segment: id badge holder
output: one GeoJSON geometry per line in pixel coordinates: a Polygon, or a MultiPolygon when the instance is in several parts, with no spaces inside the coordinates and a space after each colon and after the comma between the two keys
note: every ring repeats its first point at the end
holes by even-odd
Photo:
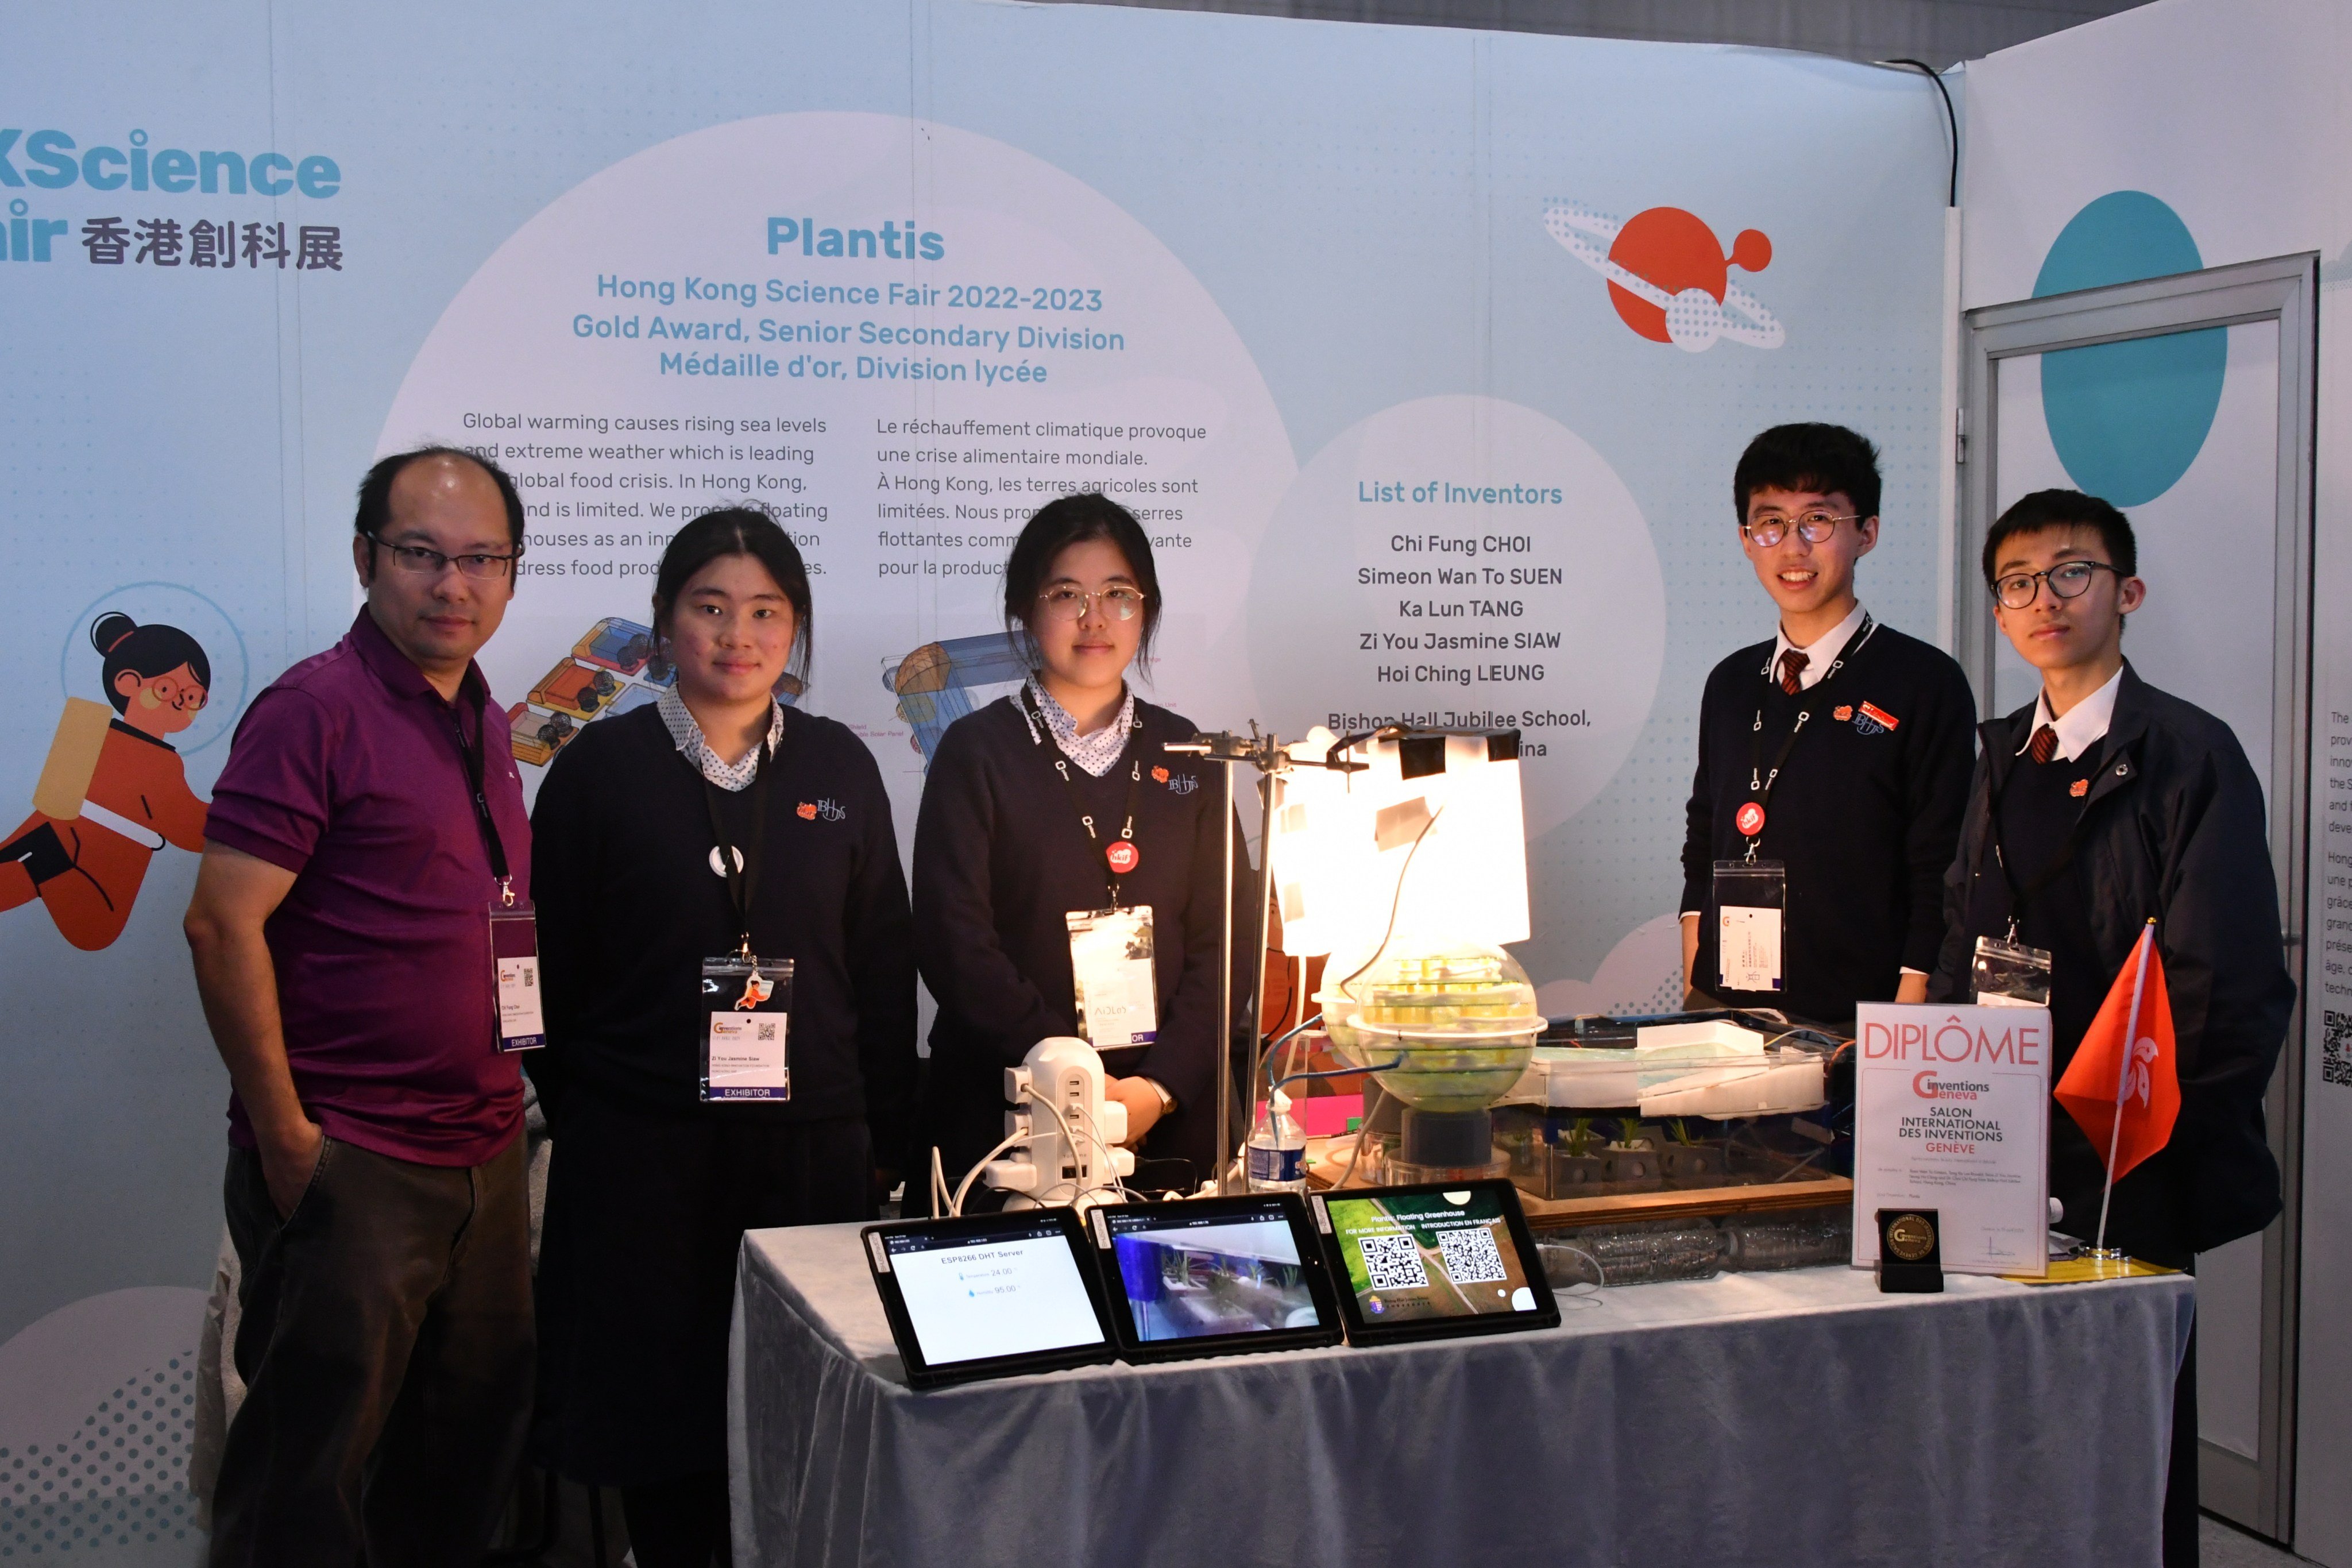
{"type": "Polygon", "coordinates": [[[1787,889],[1785,863],[1775,860],[1717,860],[1713,868],[1720,984],[1726,991],[1778,992],[1784,990],[1783,935],[1787,889]]]}
{"type": "Polygon", "coordinates": [[[1066,912],[1078,1032],[1098,1052],[1153,1044],[1158,1037],[1152,910],[1144,905],[1066,912]]]}
{"type": "Polygon", "coordinates": [[[1976,1005],[2044,1008],[2050,1005],[2053,963],[2053,952],[2000,938],[1981,936],[1976,941],[1971,971],[1976,1005]]]}
{"type": "Polygon", "coordinates": [[[738,954],[707,959],[701,966],[700,998],[703,1024],[699,1051],[699,1099],[706,1102],[789,1100],[791,1094],[788,1044],[793,962],[738,954]]]}
{"type": "Polygon", "coordinates": [[[542,1006],[543,994],[536,940],[535,911],[531,904],[500,902],[489,906],[489,921],[498,1026],[496,1041],[500,1053],[542,1048],[546,1043],[542,1006]]]}

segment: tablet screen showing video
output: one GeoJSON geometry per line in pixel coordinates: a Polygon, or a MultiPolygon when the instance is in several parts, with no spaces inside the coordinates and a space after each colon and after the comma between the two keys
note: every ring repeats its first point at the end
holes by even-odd
{"type": "Polygon", "coordinates": [[[982,1225],[971,1220],[919,1222],[868,1230],[878,1284],[887,1279],[886,1300],[893,1296],[913,1341],[908,1371],[932,1374],[1020,1369],[1031,1359],[1066,1361],[1070,1353],[1109,1347],[1076,1246],[1076,1227],[1066,1211],[1037,1211],[1034,1216],[992,1216],[982,1225]]]}
{"type": "Polygon", "coordinates": [[[1097,1209],[1091,1219],[1124,1349],[1175,1354],[1293,1347],[1298,1343],[1337,1343],[1340,1327],[1297,1197],[1273,1193],[1247,1197],[1112,1206],[1097,1209]]]}
{"type": "Polygon", "coordinates": [[[1318,1194],[1318,1227],[1327,1228],[1335,1258],[1335,1284],[1349,1300],[1350,1328],[1376,1337],[1391,1328],[1433,1328],[1490,1319],[1483,1327],[1533,1327],[1557,1321],[1557,1308],[1539,1270],[1510,1184],[1486,1181],[1464,1185],[1393,1188],[1318,1194]]]}

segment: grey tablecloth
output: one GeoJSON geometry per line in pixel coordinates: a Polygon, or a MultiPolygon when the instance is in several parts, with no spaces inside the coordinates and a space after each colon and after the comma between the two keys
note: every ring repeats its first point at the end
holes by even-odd
{"type": "Polygon", "coordinates": [[[754,1563],[1241,1568],[1576,1564],[2155,1564],[2173,1384],[2193,1311],[2192,1285],[2181,1278],[2038,1289],[1954,1276],[1945,1296],[1880,1296],[1868,1274],[1836,1268],[1624,1289],[1564,1301],[1559,1330],[1462,1341],[1083,1369],[919,1394],[909,1391],[851,1226],[752,1232],[741,1250],[732,1351],[731,1458],[737,1568],[754,1563]]]}

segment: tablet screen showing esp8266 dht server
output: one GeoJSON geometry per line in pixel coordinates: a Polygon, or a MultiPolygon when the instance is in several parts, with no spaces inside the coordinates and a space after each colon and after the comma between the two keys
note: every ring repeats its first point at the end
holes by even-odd
{"type": "Polygon", "coordinates": [[[1108,1361],[1115,1352],[1103,1322],[1098,1288],[1087,1278],[1077,1224],[1066,1209],[870,1226],[865,1233],[871,1266],[912,1384],[917,1386],[1108,1361]]]}

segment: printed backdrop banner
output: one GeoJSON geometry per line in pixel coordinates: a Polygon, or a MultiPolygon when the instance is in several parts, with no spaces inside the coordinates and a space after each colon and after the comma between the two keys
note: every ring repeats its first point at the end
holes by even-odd
{"type": "MultiPolygon", "coordinates": [[[[104,4],[26,14],[0,65],[0,308],[7,321],[6,618],[15,677],[0,698],[0,787],[27,813],[0,863],[10,1215],[0,1339],[134,1289],[173,1332],[44,1330],[57,1344],[193,1345],[186,1303],[215,1249],[226,1081],[202,1024],[179,931],[196,840],[131,821],[142,797],[194,813],[254,691],[349,625],[352,489],[373,457],[428,439],[496,452],[530,502],[530,552],[512,613],[483,658],[530,784],[580,728],[652,700],[667,671],[648,635],[650,575],[669,534],[706,507],[767,507],[800,540],[815,584],[816,665],[797,702],[856,727],[881,761],[904,841],[940,730],[1018,678],[1001,617],[1002,562],[1024,519],[1053,496],[1099,488],[1145,520],[1166,585],[1166,637],[1147,692],[1206,727],[1360,727],[1387,718],[1522,729],[1536,933],[1522,952],[1551,1010],[1653,1005],[1675,994],[1676,856],[1704,672],[1773,624],[1733,533],[1730,467],[1758,427],[1791,417],[1850,422],[1885,449],[1885,531],[1863,584],[1883,620],[1934,635],[1945,132],[1934,89],[1915,75],[1748,51],[1053,5],[409,6],[379,15],[230,3],[199,9],[104,4]],[[131,669],[131,637],[183,654],[167,678],[131,669]]],[[[0,1443],[79,1429],[80,1405],[26,1401],[0,1387],[0,1443]]]]}

